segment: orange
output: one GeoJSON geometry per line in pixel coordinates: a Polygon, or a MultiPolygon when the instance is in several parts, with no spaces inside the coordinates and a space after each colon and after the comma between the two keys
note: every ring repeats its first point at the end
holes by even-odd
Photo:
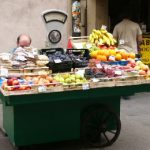
{"type": "Polygon", "coordinates": [[[116,60],[119,61],[123,58],[122,57],[121,54],[117,53],[116,56],[116,60]]]}
{"type": "Polygon", "coordinates": [[[106,50],[105,49],[104,54],[107,58],[109,56],[109,52],[110,51],[106,50]]]}
{"type": "Polygon", "coordinates": [[[97,54],[97,51],[92,51],[90,54],[90,55],[92,58],[96,58],[97,54]]]}
{"type": "Polygon", "coordinates": [[[120,53],[122,57],[122,59],[123,59],[127,60],[128,56],[128,53],[124,51],[121,51],[120,53]]]}
{"type": "Polygon", "coordinates": [[[99,49],[101,50],[98,50],[97,54],[99,55],[103,55],[105,50],[99,49]]]}
{"type": "Polygon", "coordinates": [[[135,53],[131,52],[130,54],[129,52],[129,58],[135,59],[135,53]]]}
{"type": "Polygon", "coordinates": [[[97,60],[103,61],[107,61],[107,57],[104,55],[97,55],[97,60]]]}
{"type": "Polygon", "coordinates": [[[114,55],[115,56],[116,55],[116,51],[112,49],[110,49],[109,52],[110,55],[114,55]]]}

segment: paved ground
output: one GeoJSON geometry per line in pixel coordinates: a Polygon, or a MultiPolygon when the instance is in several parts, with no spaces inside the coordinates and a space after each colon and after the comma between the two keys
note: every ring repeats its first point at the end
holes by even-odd
{"type": "MultiPolygon", "coordinates": [[[[137,95],[131,97],[131,100],[121,100],[121,117],[122,127],[121,132],[119,138],[112,146],[105,148],[102,149],[105,150],[150,150],[150,93],[142,93],[138,94],[135,94],[137,95]]],[[[66,143],[62,143],[52,144],[48,146],[47,145],[37,146],[33,148],[28,149],[31,150],[68,150],[85,150],[82,145],[78,142],[68,142],[66,143]]],[[[13,146],[9,143],[9,139],[8,138],[3,136],[1,132],[0,133],[0,150],[13,150],[13,146]]],[[[0,126],[2,126],[2,107],[0,104],[0,126]]],[[[97,150],[99,149],[94,149],[88,148],[88,150],[97,150]]]]}

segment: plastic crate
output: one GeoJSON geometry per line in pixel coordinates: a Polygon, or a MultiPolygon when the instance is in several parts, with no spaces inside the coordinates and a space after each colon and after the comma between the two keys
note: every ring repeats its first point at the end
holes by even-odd
{"type": "Polygon", "coordinates": [[[52,73],[65,72],[70,72],[72,67],[72,61],[68,55],[66,54],[65,53],[63,48],[48,48],[46,49],[42,49],[40,50],[40,54],[43,54],[48,56],[49,58],[49,63],[47,65],[52,71],[52,73]],[[59,53],[57,57],[56,54],[56,53],[59,53]],[[64,61],[63,59],[64,57],[64,61]],[[59,57],[60,56],[62,57],[59,57]]]}
{"type": "Polygon", "coordinates": [[[69,55],[72,60],[73,64],[73,68],[80,68],[87,67],[89,62],[90,61],[88,61],[90,57],[89,52],[89,50],[87,49],[67,49],[66,53],[69,55]]]}

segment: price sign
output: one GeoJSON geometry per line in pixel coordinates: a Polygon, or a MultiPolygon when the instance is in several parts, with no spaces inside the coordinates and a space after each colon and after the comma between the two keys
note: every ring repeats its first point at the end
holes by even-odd
{"type": "Polygon", "coordinates": [[[20,60],[23,61],[28,60],[23,56],[18,55],[16,58],[16,60],[20,60]]]}
{"type": "Polygon", "coordinates": [[[38,50],[35,48],[33,48],[32,51],[33,55],[38,55],[38,50]]]}
{"type": "Polygon", "coordinates": [[[119,44],[122,45],[126,44],[125,43],[125,42],[122,38],[120,41],[119,39],[119,44]]]}
{"type": "Polygon", "coordinates": [[[89,88],[89,84],[87,83],[83,84],[82,85],[82,89],[84,90],[88,90],[89,88]]]}
{"type": "Polygon", "coordinates": [[[46,92],[47,91],[46,86],[40,86],[39,85],[38,90],[39,93],[46,92]]]}
{"type": "Polygon", "coordinates": [[[114,61],[115,61],[115,56],[109,56],[109,60],[114,61]]]}
{"type": "Polygon", "coordinates": [[[3,76],[8,76],[8,69],[5,68],[1,68],[0,71],[0,75],[3,76]]]}
{"type": "Polygon", "coordinates": [[[102,29],[106,30],[107,28],[107,26],[106,25],[102,25],[101,29],[102,29]]]}
{"type": "Polygon", "coordinates": [[[102,68],[102,66],[99,62],[97,65],[96,63],[96,67],[100,69],[102,68]]]}
{"type": "Polygon", "coordinates": [[[92,81],[95,82],[99,82],[99,79],[95,78],[93,78],[92,81]]]}
{"type": "Polygon", "coordinates": [[[29,58],[34,58],[34,55],[33,54],[29,52],[28,55],[29,58]]]}
{"type": "Polygon", "coordinates": [[[122,71],[120,70],[116,70],[115,73],[117,75],[122,75],[122,71]]]}
{"type": "Polygon", "coordinates": [[[60,63],[63,62],[59,59],[54,59],[54,62],[56,63],[60,63]]]}

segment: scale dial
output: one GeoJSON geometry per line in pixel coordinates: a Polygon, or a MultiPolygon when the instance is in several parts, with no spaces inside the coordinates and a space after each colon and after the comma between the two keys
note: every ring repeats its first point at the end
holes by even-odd
{"type": "Polygon", "coordinates": [[[61,34],[60,31],[56,30],[52,30],[49,34],[48,37],[50,42],[54,44],[55,44],[59,42],[60,42],[61,38],[61,34]]]}

